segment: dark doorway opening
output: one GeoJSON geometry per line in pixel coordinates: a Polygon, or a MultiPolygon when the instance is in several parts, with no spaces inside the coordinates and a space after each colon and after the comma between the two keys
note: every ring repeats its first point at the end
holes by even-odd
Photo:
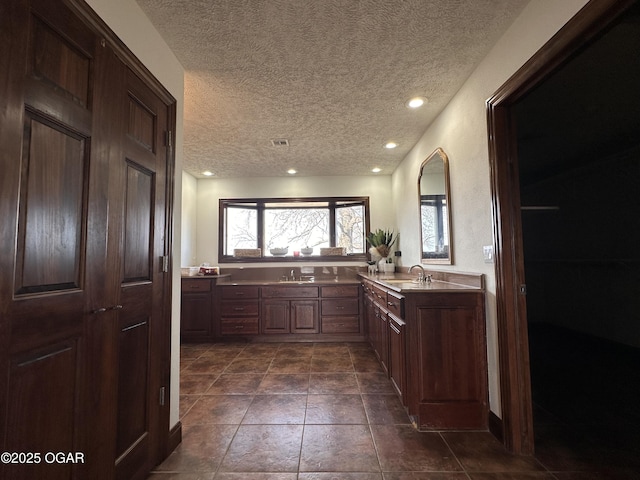
{"type": "Polygon", "coordinates": [[[534,425],[536,446],[558,436],[570,438],[580,450],[576,455],[606,455],[612,463],[640,466],[640,403],[640,221],[640,77],[640,4],[635,4],[587,46],[512,107],[517,131],[517,149],[524,262],[527,290],[526,296],[534,425]]]}

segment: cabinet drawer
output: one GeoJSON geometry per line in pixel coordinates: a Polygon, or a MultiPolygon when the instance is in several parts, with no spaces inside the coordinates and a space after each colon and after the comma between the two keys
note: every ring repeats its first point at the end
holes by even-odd
{"type": "Polygon", "coordinates": [[[182,293],[199,292],[207,292],[211,291],[211,286],[212,282],[211,279],[188,279],[182,279],[181,287],[182,293]]]}
{"type": "Polygon", "coordinates": [[[340,286],[325,286],[321,287],[321,295],[323,298],[350,297],[358,297],[359,293],[359,286],[355,285],[344,285],[340,286]]]}
{"type": "Polygon", "coordinates": [[[359,333],[359,316],[351,316],[329,317],[323,316],[322,319],[322,328],[321,326],[322,333],[359,333]]]}
{"type": "Polygon", "coordinates": [[[259,312],[259,303],[256,299],[255,301],[223,301],[221,307],[221,314],[224,316],[258,316],[259,312]]]}
{"type": "Polygon", "coordinates": [[[399,295],[388,291],[387,296],[387,308],[391,313],[400,318],[404,318],[404,296],[399,295]]]}
{"type": "Polygon", "coordinates": [[[259,287],[255,286],[232,286],[221,286],[221,299],[255,299],[259,298],[259,287]]]}
{"type": "Polygon", "coordinates": [[[358,299],[340,299],[322,300],[322,316],[330,315],[332,316],[343,315],[357,315],[359,311],[359,303],[358,299]]]}
{"type": "Polygon", "coordinates": [[[249,318],[223,318],[221,320],[221,335],[257,335],[259,332],[259,321],[257,317],[249,318]]]}
{"type": "Polygon", "coordinates": [[[372,285],[372,293],[375,301],[379,303],[384,306],[386,306],[387,300],[387,291],[376,285],[372,285]]]}
{"type": "Polygon", "coordinates": [[[319,293],[318,287],[314,286],[271,286],[262,288],[262,298],[317,298],[319,293]]]}

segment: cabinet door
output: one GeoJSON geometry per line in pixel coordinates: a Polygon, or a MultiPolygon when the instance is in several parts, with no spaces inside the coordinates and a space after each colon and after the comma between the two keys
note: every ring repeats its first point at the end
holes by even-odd
{"type": "Polygon", "coordinates": [[[182,294],[181,305],[181,326],[180,324],[181,339],[188,340],[195,340],[205,338],[211,336],[211,329],[212,299],[210,293],[201,293],[199,294],[182,294]]]}
{"type": "Polygon", "coordinates": [[[289,333],[290,324],[289,309],[289,301],[285,300],[264,300],[262,306],[262,333],[268,334],[277,333],[289,333]]]}
{"type": "Polygon", "coordinates": [[[405,391],[406,379],[405,334],[405,322],[389,314],[388,317],[389,339],[389,375],[393,385],[402,402],[406,405],[405,391]]]}
{"type": "Polygon", "coordinates": [[[292,300],[290,308],[291,316],[291,333],[319,333],[319,304],[317,300],[292,300]]]}

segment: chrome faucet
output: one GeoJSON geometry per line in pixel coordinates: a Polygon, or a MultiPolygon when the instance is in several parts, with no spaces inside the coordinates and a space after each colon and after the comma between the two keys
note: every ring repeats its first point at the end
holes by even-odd
{"type": "Polygon", "coordinates": [[[422,283],[423,282],[431,283],[431,275],[426,275],[425,271],[422,265],[417,264],[412,266],[408,269],[408,273],[412,273],[410,272],[416,267],[420,269],[420,272],[418,272],[418,282],[422,283]]]}
{"type": "Polygon", "coordinates": [[[291,280],[294,281],[295,279],[295,272],[293,268],[290,273],[291,280]]]}

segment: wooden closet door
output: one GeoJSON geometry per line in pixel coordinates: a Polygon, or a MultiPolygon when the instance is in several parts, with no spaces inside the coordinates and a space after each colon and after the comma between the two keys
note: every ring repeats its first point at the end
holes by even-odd
{"type": "Polygon", "coordinates": [[[132,72],[128,71],[123,101],[126,109],[124,151],[120,161],[121,191],[122,245],[119,323],[117,338],[117,392],[116,478],[129,479],[145,473],[152,467],[159,435],[159,419],[163,394],[162,387],[160,352],[166,314],[163,298],[166,274],[165,255],[166,198],[168,155],[167,137],[169,117],[168,106],[159,98],[132,72]]]}
{"type": "Polygon", "coordinates": [[[111,280],[105,276],[107,225],[107,184],[101,180],[109,176],[108,160],[93,153],[95,64],[101,48],[94,34],[63,6],[46,0],[2,2],[0,10],[0,195],[0,391],[0,413],[1,451],[39,454],[31,464],[0,464],[0,479],[66,479],[83,477],[86,464],[47,462],[45,456],[49,452],[85,452],[87,438],[83,429],[86,418],[87,360],[86,328],[114,298],[106,286],[111,280]]]}

